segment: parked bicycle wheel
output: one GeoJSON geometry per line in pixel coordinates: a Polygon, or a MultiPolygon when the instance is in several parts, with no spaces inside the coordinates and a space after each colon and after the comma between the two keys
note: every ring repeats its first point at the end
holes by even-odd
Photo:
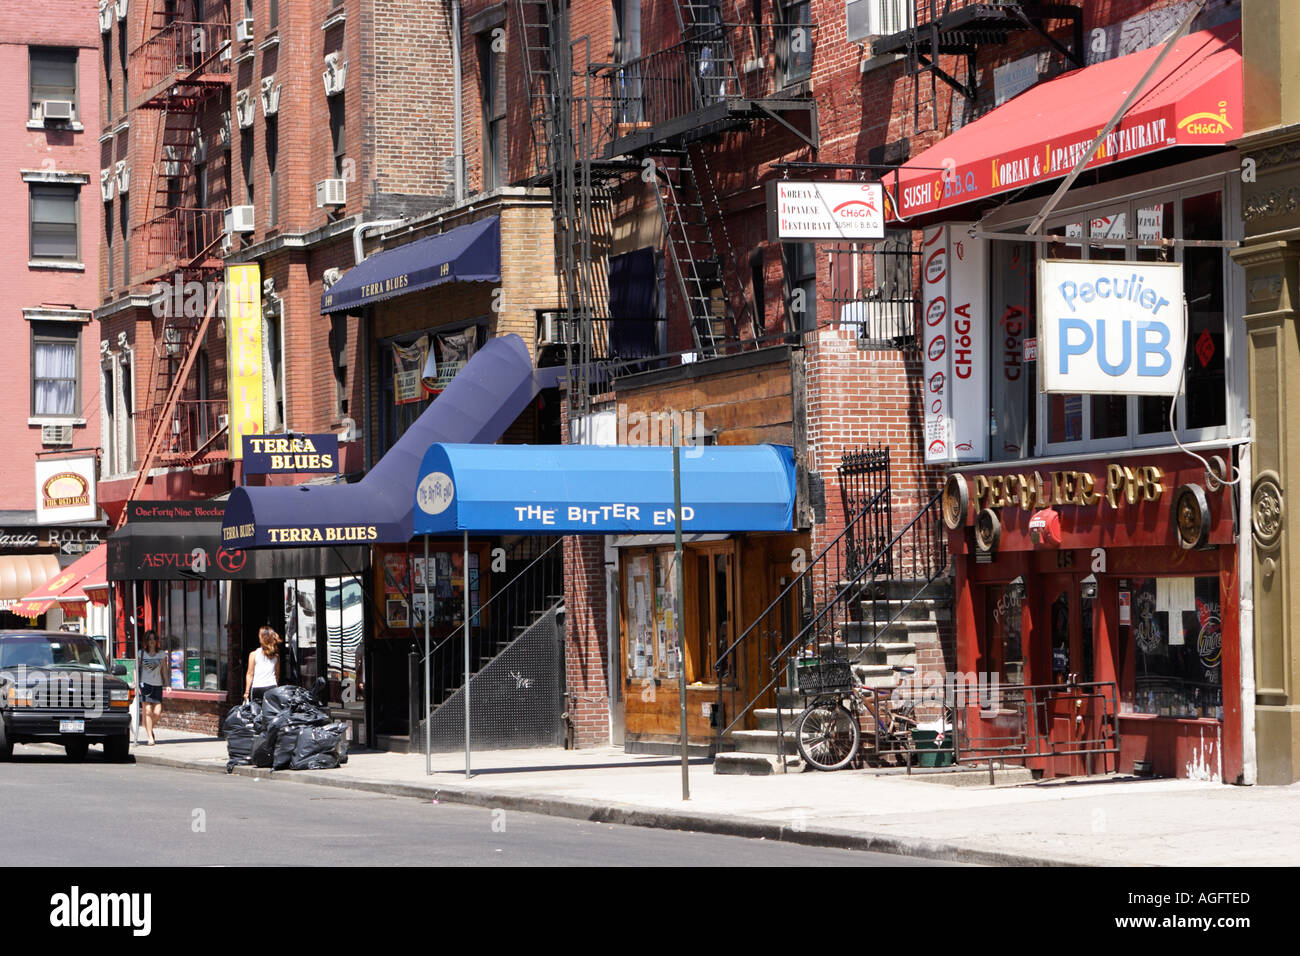
{"type": "Polygon", "coordinates": [[[807,708],[800,717],[796,726],[796,743],[801,757],[814,769],[825,771],[836,770],[848,765],[857,754],[860,742],[860,732],[857,721],[841,703],[819,703],[807,708]]]}

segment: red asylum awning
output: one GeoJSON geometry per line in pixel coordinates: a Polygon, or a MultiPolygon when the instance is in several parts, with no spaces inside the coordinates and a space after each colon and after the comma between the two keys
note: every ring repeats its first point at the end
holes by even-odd
{"type": "MultiPolygon", "coordinates": [[[[1070,72],[1039,84],[940,141],[885,178],[892,222],[1066,177],[1161,51],[1163,45],[1070,72]]],[[[1098,149],[1087,169],[1177,146],[1222,146],[1241,135],[1243,89],[1240,21],[1235,21],[1181,38],[1125,116],[1098,149]]]]}
{"type": "Polygon", "coordinates": [[[56,603],[60,603],[66,612],[78,617],[84,613],[84,607],[88,599],[85,589],[100,581],[100,586],[106,586],[106,570],[107,544],[101,543],[39,586],[32,590],[8,609],[14,614],[34,618],[46,612],[56,603]]]}

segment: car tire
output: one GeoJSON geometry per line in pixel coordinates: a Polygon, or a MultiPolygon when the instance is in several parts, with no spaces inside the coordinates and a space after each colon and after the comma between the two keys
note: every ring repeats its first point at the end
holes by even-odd
{"type": "Polygon", "coordinates": [[[128,760],[130,739],[129,734],[124,733],[116,736],[105,738],[103,745],[106,759],[112,762],[124,762],[128,760]]]}
{"type": "Polygon", "coordinates": [[[89,743],[85,738],[66,740],[63,745],[69,761],[78,762],[85,760],[89,747],[89,743]]]}
{"type": "Polygon", "coordinates": [[[7,761],[12,757],[13,749],[13,743],[7,739],[3,719],[0,719],[0,761],[7,761]]]}

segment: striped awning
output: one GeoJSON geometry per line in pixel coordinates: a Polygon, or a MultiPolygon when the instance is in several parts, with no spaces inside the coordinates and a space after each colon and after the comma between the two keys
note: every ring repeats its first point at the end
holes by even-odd
{"type": "Polygon", "coordinates": [[[61,571],[57,556],[52,553],[38,554],[16,554],[0,555],[0,610],[11,610],[15,602],[19,601],[26,595],[52,578],[59,575],[61,571]]]}

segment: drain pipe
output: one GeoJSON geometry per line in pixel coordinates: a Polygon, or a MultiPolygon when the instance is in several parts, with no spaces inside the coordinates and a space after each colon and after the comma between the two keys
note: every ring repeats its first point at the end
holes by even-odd
{"type": "Polygon", "coordinates": [[[387,219],[359,223],[353,231],[354,264],[360,264],[366,257],[363,247],[363,240],[365,233],[371,230],[401,225],[407,219],[387,219]]]}
{"type": "Polygon", "coordinates": [[[461,41],[461,5],[460,0],[452,0],[452,26],[453,88],[454,118],[454,202],[459,205],[465,198],[463,123],[461,41]]]}

